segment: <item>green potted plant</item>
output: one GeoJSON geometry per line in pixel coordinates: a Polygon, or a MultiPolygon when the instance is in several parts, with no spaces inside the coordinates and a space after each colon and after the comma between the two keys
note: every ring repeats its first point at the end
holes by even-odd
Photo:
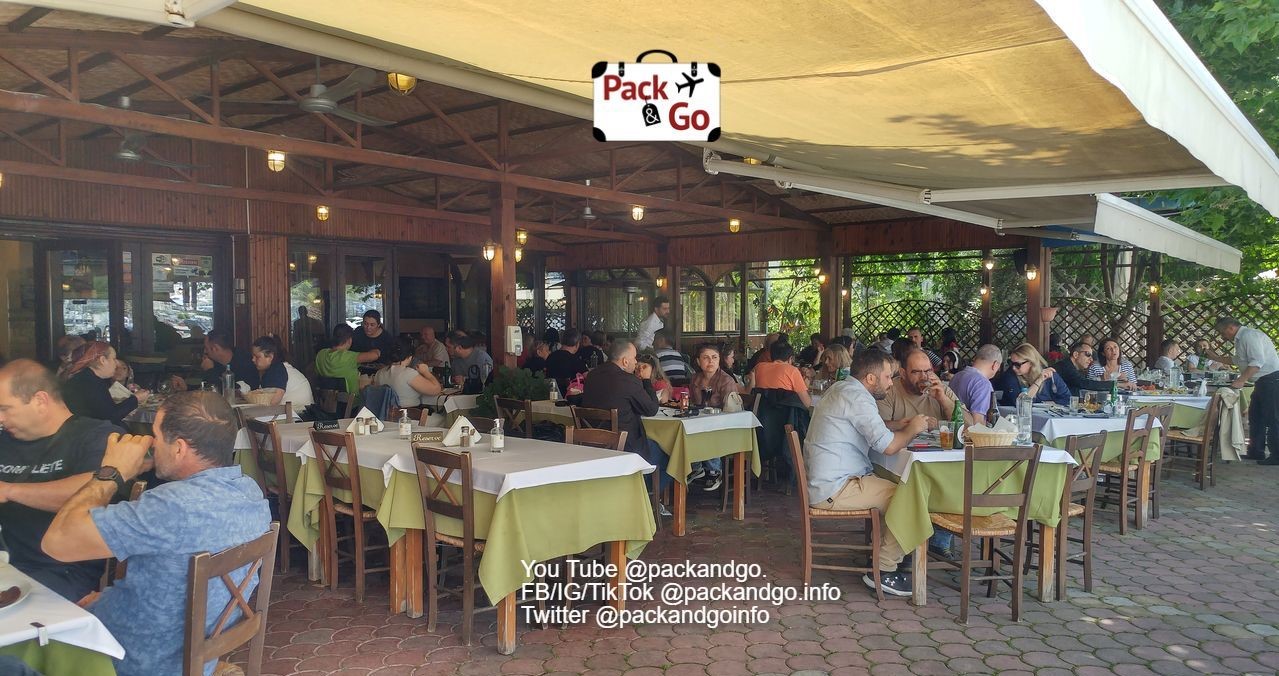
{"type": "Polygon", "coordinates": [[[476,414],[483,417],[496,417],[494,398],[499,397],[521,400],[545,400],[549,398],[550,382],[540,373],[535,374],[526,369],[498,366],[492,380],[477,397],[476,414]]]}

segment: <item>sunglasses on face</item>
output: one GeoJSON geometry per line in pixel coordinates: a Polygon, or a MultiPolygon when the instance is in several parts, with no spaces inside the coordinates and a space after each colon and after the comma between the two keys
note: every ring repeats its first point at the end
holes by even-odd
{"type": "Polygon", "coordinates": [[[1079,354],[1085,357],[1090,358],[1093,356],[1093,352],[1089,351],[1081,351],[1076,353],[1079,354]]]}
{"type": "Polygon", "coordinates": [[[1014,360],[1010,360],[1010,364],[1014,369],[1019,368],[1028,363],[1029,362],[1023,361],[1019,362],[1014,360]]]}

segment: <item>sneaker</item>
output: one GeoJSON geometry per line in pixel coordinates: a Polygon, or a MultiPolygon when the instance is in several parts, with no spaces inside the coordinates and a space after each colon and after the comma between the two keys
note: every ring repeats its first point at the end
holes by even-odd
{"type": "Polygon", "coordinates": [[[687,483],[691,483],[700,479],[706,476],[706,472],[704,468],[699,467],[687,476],[687,483]]]}
{"type": "MultiPolygon", "coordinates": [[[[912,596],[912,587],[909,574],[897,572],[881,572],[880,579],[880,588],[884,593],[895,596],[912,596]]],[[[868,574],[864,574],[863,581],[868,587],[874,591],[875,587],[873,578],[868,574]]]]}
{"type": "Polygon", "coordinates": [[[710,492],[718,490],[722,485],[722,475],[719,473],[712,473],[706,475],[706,483],[701,489],[706,492],[710,492]]]}
{"type": "Polygon", "coordinates": [[[673,515],[666,507],[665,505],[659,502],[658,505],[658,512],[661,517],[672,517],[673,515]]]}
{"type": "Polygon", "coordinates": [[[1260,465],[1272,466],[1279,465],[1279,452],[1272,452],[1270,456],[1266,459],[1258,461],[1260,465]]]}

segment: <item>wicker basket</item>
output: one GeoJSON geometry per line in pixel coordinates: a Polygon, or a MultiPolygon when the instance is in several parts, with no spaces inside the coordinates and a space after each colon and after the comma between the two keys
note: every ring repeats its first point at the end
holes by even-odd
{"type": "Polygon", "coordinates": [[[278,392],[278,388],[265,388],[267,389],[255,390],[244,395],[246,402],[251,405],[271,405],[273,399],[278,392]]]}
{"type": "Polygon", "coordinates": [[[973,446],[978,447],[1007,446],[1012,445],[1017,435],[1016,431],[1000,432],[995,432],[979,429],[967,428],[966,433],[973,446]]]}

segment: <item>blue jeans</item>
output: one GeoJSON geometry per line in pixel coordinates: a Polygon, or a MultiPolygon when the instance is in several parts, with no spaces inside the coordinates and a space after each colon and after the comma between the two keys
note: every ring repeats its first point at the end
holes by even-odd
{"type": "Polygon", "coordinates": [[[99,577],[89,572],[84,564],[66,564],[50,566],[26,566],[20,570],[61,596],[75,603],[91,592],[96,591],[99,583],[99,577]]]}
{"type": "Polygon", "coordinates": [[[669,458],[657,442],[651,439],[645,439],[645,449],[639,453],[643,458],[651,464],[657,467],[656,471],[660,473],[659,486],[659,490],[665,491],[670,486],[673,479],[667,472],[667,467],[669,458]]]}
{"type": "Polygon", "coordinates": [[[928,541],[929,548],[944,552],[949,549],[954,540],[954,533],[940,529],[935,529],[928,541]]]}
{"type": "Polygon", "coordinates": [[[699,467],[702,467],[708,474],[721,474],[722,472],[723,458],[715,458],[708,460],[695,462],[691,464],[694,471],[699,467]]]}

